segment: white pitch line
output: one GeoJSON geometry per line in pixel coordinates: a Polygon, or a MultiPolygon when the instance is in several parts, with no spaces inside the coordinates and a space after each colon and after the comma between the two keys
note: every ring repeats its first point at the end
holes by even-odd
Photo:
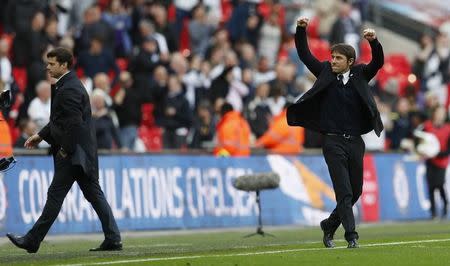
{"type": "MultiPolygon", "coordinates": [[[[202,255],[183,256],[171,257],[150,258],[136,259],[113,261],[105,262],[101,262],[81,264],[61,264],[67,266],[75,266],[98,265],[110,265],[117,264],[138,263],[142,262],[163,261],[176,260],[189,259],[208,258],[227,257],[231,257],[261,255],[271,254],[288,253],[306,251],[334,250],[339,249],[346,249],[346,246],[341,246],[330,249],[331,248],[305,248],[282,250],[265,251],[257,252],[240,253],[230,254],[202,255]]],[[[404,241],[394,242],[380,243],[376,243],[360,245],[360,247],[392,246],[399,245],[406,245],[410,244],[444,242],[450,241],[450,238],[446,239],[434,239],[424,240],[404,241]]]]}

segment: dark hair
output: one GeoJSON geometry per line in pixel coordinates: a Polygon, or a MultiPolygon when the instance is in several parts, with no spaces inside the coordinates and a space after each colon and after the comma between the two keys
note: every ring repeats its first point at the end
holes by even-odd
{"type": "Polygon", "coordinates": [[[352,58],[354,62],[356,59],[356,53],[354,48],[350,45],[343,43],[339,43],[331,46],[331,53],[336,52],[343,55],[347,57],[347,61],[348,60],[352,58]]]}
{"type": "Polygon", "coordinates": [[[225,114],[234,110],[232,105],[230,103],[226,102],[222,105],[221,109],[220,114],[221,112],[221,116],[225,115],[225,114]]]}
{"type": "Polygon", "coordinates": [[[71,52],[67,49],[62,47],[58,47],[54,49],[47,53],[47,58],[56,58],[56,61],[60,64],[67,63],[67,67],[69,70],[72,66],[73,62],[73,56],[71,52]]]}

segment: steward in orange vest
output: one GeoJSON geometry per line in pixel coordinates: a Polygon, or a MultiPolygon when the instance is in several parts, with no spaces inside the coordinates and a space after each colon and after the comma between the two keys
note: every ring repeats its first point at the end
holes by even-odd
{"type": "Polygon", "coordinates": [[[232,106],[228,103],[224,103],[221,109],[221,118],[217,126],[217,144],[214,150],[214,155],[221,156],[246,156],[250,155],[250,141],[251,131],[248,122],[241,116],[240,112],[234,111],[232,106]]]}
{"type": "Polygon", "coordinates": [[[291,127],[287,125],[286,115],[287,109],[285,108],[282,112],[273,118],[273,120],[268,129],[261,137],[257,139],[256,143],[256,147],[261,147],[266,149],[272,153],[285,154],[291,154],[300,153],[303,148],[302,146],[304,142],[304,127],[291,127]]]}
{"type": "Polygon", "coordinates": [[[2,113],[0,111],[0,157],[4,157],[11,156],[13,155],[12,140],[8,123],[7,122],[4,118],[2,113]]]}

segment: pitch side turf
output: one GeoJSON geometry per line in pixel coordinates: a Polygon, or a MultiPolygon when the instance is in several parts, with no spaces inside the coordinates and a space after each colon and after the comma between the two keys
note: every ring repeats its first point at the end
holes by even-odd
{"type": "Polygon", "coordinates": [[[324,249],[321,242],[321,231],[316,227],[294,227],[286,228],[266,227],[266,231],[272,233],[275,237],[254,236],[249,238],[242,238],[245,234],[252,233],[254,229],[241,229],[218,231],[184,231],[159,233],[155,236],[150,232],[124,234],[124,250],[120,252],[110,252],[94,253],[86,250],[99,244],[99,235],[94,235],[86,237],[72,236],[53,238],[42,243],[38,254],[28,254],[23,250],[17,249],[3,237],[0,242],[0,265],[180,265],[184,266],[205,265],[297,265],[359,265],[363,266],[372,265],[408,265],[450,265],[450,225],[449,221],[441,222],[432,221],[426,222],[397,223],[393,224],[359,225],[361,249],[347,249],[341,228],[337,233],[336,238],[337,249],[324,249]]]}

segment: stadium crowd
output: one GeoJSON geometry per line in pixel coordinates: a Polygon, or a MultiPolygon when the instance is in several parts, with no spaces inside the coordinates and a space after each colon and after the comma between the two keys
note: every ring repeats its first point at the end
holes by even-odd
{"type": "MultiPolygon", "coordinates": [[[[13,91],[15,104],[3,113],[5,120],[0,124],[2,148],[6,144],[21,148],[26,138],[41,129],[49,120],[51,96],[51,81],[46,73],[46,54],[52,47],[61,46],[73,51],[76,59],[75,70],[91,96],[93,115],[96,121],[98,149],[130,151],[158,151],[162,149],[208,149],[219,155],[248,155],[253,147],[280,153],[299,153],[305,148],[321,147],[321,134],[300,128],[288,127],[285,118],[285,107],[297,99],[312,86],[315,78],[299,60],[294,42],[295,20],[302,14],[312,18],[308,31],[310,49],[321,60],[330,60],[329,46],[335,43],[345,42],[357,48],[357,62],[369,62],[371,56],[369,44],[361,38],[361,28],[366,23],[368,1],[319,0],[315,1],[293,0],[127,0],[10,0],[0,2],[2,13],[0,47],[0,85],[13,91]]],[[[364,136],[367,151],[399,150],[402,139],[410,137],[414,128],[423,122],[436,107],[444,106],[448,109],[450,96],[449,39],[444,31],[433,35],[426,33],[419,41],[419,50],[411,63],[406,54],[386,54],[384,67],[370,84],[376,99],[386,129],[380,139],[371,133],[364,136]]]]}

